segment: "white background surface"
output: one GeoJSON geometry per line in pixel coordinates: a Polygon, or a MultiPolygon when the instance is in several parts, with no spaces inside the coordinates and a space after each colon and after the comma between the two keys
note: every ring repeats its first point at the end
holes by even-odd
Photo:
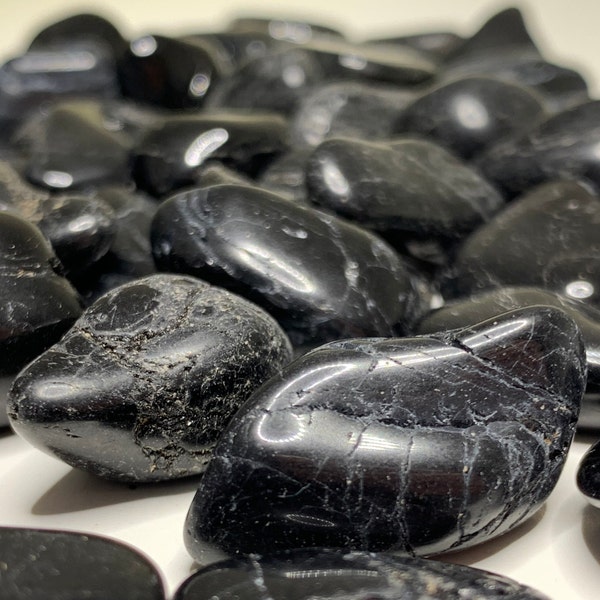
{"type": "MultiPolygon", "coordinates": [[[[136,488],[105,482],[76,471],[30,447],[8,431],[0,434],[0,525],[31,526],[74,530],[107,535],[132,544],[150,556],[162,571],[169,592],[197,567],[187,555],[182,540],[183,521],[198,482],[191,480],[136,488]]],[[[310,0],[286,3],[268,0],[211,2],[172,0],[106,0],[86,3],[68,0],[0,0],[0,57],[5,59],[25,48],[32,35],[46,23],[81,10],[100,12],[110,17],[126,36],[173,31],[206,31],[223,26],[235,14],[283,14],[302,15],[340,28],[356,38],[447,27],[465,35],[473,33],[486,17],[506,5],[493,0],[424,0],[420,2],[396,0],[362,2],[310,0]]],[[[600,596],[600,511],[587,506],[574,484],[577,462],[593,438],[587,437],[575,442],[562,477],[542,512],[518,529],[494,541],[446,558],[504,574],[542,590],[554,600],[597,600],[600,596]]],[[[524,8],[530,30],[548,57],[580,69],[586,77],[595,96],[600,96],[600,2],[589,0],[533,0],[515,3],[524,8]]]]}

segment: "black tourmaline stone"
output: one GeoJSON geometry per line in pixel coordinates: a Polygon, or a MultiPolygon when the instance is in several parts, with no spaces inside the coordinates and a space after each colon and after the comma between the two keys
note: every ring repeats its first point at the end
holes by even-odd
{"type": "Polygon", "coordinates": [[[124,95],[135,100],[168,108],[189,108],[201,106],[214,87],[228,72],[229,65],[221,55],[218,48],[205,39],[177,39],[156,35],[148,35],[132,41],[129,48],[119,66],[119,74],[122,90],[124,95]]]}
{"type": "Polygon", "coordinates": [[[577,484],[580,490],[592,505],[600,508],[600,442],[597,442],[589,449],[582,459],[579,466],[577,476],[577,484]]]}
{"type": "Polygon", "coordinates": [[[143,556],[128,546],[112,540],[89,534],[59,531],[12,528],[2,527],[0,531],[0,580],[2,584],[1,597],[12,600],[68,600],[72,599],[161,600],[165,598],[162,581],[157,569],[143,556]]]}
{"type": "Polygon", "coordinates": [[[9,213],[0,213],[0,378],[4,380],[0,384],[0,427],[7,424],[5,409],[6,395],[4,389],[10,379],[30,361],[60,339],[82,312],[77,293],[61,273],[59,263],[49,244],[37,228],[17,215],[9,213]]]}
{"type": "Polygon", "coordinates": [[[235,417],[219,442],[189,512],[186,527],[186,544],[192,556],[199,556],[202,541],[211,542],[228,552],[249,553],[304,547],[336,547],[367,550],[392,550],[409,554],[429,555],[474,545],[506,532],[532,515],[541,506],[557,482],[574,433],[585,382],[585,355],[580,333],[570,317],[551,307],[535,307],[513,312],[470,328],[427,337],[390,339],[356,339],[330,343],[300,357],[259,389],[235,417]]]}
{"type": "Polygon", "coordinates": [[[233,185],[222,185],[209,188],[194,189],[175,195],[161,205],[153,222],[152,245],[159,270],[191,274],[241,294],[261,305],[273,315],[290,335],[294,344],[368,335],[390,335],[407,330],[408,324],[422,312],[424,302],[416,279],[396,252],[378,237],[345,221],[262,189],[233,185]]]}
{"type": "Polygon", "coordinates": [[[435,88],[422,95],[405,109],[395,126],[396,131],[419,133],[431,138],[466,159],[477,155],[488,146],[501,138],[530,127],[545,114],[541,98],[525,87],[490,78],[472,77],[454,81],[435,88]]]}
{"type": "Polygon", "coordinates": [[[134,176],[138,186],[156,196],[162,196],[175,189],[190,185],[196,182],[200,167],[209,160],[219,161],[230,167],[253,175],[263,170],[270,161],[287,147],[287,124],[283,118],[273,113],[250,113],[242,111],[228,111],[187,115],[176,115],[160,120],[154,128],[150,129],[134,150],[134,176]]]}
{"type": "Polygon", "coordinates": [[[107,478],[132,482],[165,480],[196,474],[203,471],[214,443],[231,416],[255,389],[288,362],[290,354],[289,342],[275,322],[258,307],[230,293],[192,278],[173,275],[154,275],[122,286],[105,295],[89,308],[64,338],[20,373],[11,391],[9,414],[14,429],[34,445],[74,466],[107,478]]]}
{"type": "Polygon", "coordinates": [[[511,195],[516,195],[530,187],[548,181],[562,178],[567,179],[587,178],[595,184],[600,186],[600,154],[598,150],[600,143],[600,101],[590,101],[545,119],[534,126],[489,148],[477,161],[479,166],[487,177],[502,187],[511,195]]]}
{"type": "Polygon", "coordinates": [[[324,549],[283,552],[268,556],[218,562],[199,571],[187,579],[175,594],[174,600],[204,600],[232,598],[239,600],[256,600],[267,597],[272,600],[333,600],[343,598],[349,600],[442,600],[470,598],[481,600],[548,600],[542,594],[505,577],[474,568],[411,557],[401,557],[382,553],[348,552],[324,549]]]}
{"type": "Polygon", "coordinates": [[[405,138],[382,142],[371,142],[358,139],[336,138],[324,142],[316,148],[307,165],[306,181],[311,199],[319,204],[381,232],[394,232],[400,240],[431,238],[447,241],[456,241],[489,219],[504,206],[503,197],[478,172],[462,162],[440,146],[429,141],[411,138],[405,138]]]}
{"type": "Polygon", "coordinates": [[[450,281],[445,291],[447,296],[465,296],[485,289],[509,286],[532,286],[544,288],[600,308],[600,240],[597,235],[600,224],[600,199],[581,184],[571,181],[555,181],[535,188],[512,204],[465,240],[457,253],[450,281]]]}
{"type": "Polygon", "coordinates": [[[600,311],[575,298],[557,294],[550,291],[532,287],[504,287],[483,292],[445,304],[443,307],[427,315],[415,328],[415,333],[426,334],[467,327],[498,316],[507,311],[537,305],[551,306],[563,310],[575,321],[581,332],[584,341],[588,371],[586,389],[577,428],[600,429],[600,311]]]}

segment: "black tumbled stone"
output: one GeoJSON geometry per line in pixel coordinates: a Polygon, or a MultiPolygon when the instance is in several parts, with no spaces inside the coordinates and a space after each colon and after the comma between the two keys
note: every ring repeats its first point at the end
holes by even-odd
{"type": "Polygon", "coordinates": [[[544,306],[515,311],[470,328],[427,337],[394,339],[357,339],[330,343],[300,357],[257,391],[232,421],[219,442],[185,521],[188,552],[199,557],[203,540],[233,553],[257,553],[300,547],[335,547],[369,550],[392,550],[409,554],[430,555],[477,544],[509,530],[535,513],[553,489],[563,466],[575,429],[586,375],[584,346],[575,323],[564,312],[544,306]]]}
{"type": "Polygon", "coordinates": [[[274,316],[297,344],[364,335],[390,335],[407,330],[411,321],[423,310],[424,299],[417,279],[394,250],[378,237],[343,220],[259,188],[231,185],[222,185],[209,188],[194,189],[177,194],[161,204],[152,225],[152,246],[159,270],[188,273],[234,291],[260,304],[274,316]]]}
{"type": "Polygon", "coordinates": [[[578,468],[577,477],[577,484],[579,489],[590,503],[594,506],[600,508],[600,442],[596,442],[586,453],[581,460],[578,468]]]}
{"type": "Polygon", "coordinates": [[[189,476],[203,471],[214,443],[232,414],[261,383],[279,370],[290,358],[289,342],[277,325],[265,312],[245,300],[193,278],[173,275],[156,275],[140,279],[109,292],[88,308],[64,338],[21,372],[11,391],[9,413],[13,429],[34,445],[74,466],[106,478],[132,482],[155,481],[189,476]]]}
{"type": "Polygon", "coordinates": [[[125,600],[164,600],[165,596],[160,574],[151,562],[132,548],[113,540],[85,533],[0,527],[1,597],[12,600],[63,600],[79,598],[125,600]]]}
{"type": "Polygon", "coordinates": [[[416,558],[400,557],[382,553],[346,552],[324,549],[285,552],[261,557],[222,561],[204,568],[187,579],[175,594],[174,600],[205,600],[220,598],[235,598],[239,600],[256,600],[267,595],[272,600],[332,600],[342,598],[350,600],[372,600],[384,598],[388,600],[444,600],[463,598],[483,600],[547,600],[545,596],[508,578],[485,571],[469,567],[416,558]]]}

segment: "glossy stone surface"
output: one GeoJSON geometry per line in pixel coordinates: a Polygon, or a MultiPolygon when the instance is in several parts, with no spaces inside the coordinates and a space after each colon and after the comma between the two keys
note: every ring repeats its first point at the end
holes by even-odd
{"type": "Polygon", "coordinates": [[[302,47],[284,47],[257,57],[243,65],[229,78],[221,83],[207,103],[210,107],[275,111],[289,115],[313,86],[323,81],[325,74],[317,58],[302,47]]]}
{"type": "Polygon", "coordinates": [[[330,216],[262,189],[243,186],[222,185],[210,188],[194,189],[177,194],[160,205],[152,227],[152,244],[158,270],[188,273],[234,291],[260,304],[274,316],[291,337],[294,344],[366,335],[392,335],[398,331],[406,331],[408,325],[424,308],[417,281],[401,258],[378,237],[334,216],[330,216]]]}
{"type": "Polygon", "coordinates": [[[155,481],[189,476],[203,471],[215,441],[232,414],[261,383],[281,368],[290,358],[289,342],[274,321],[258,307],[221,289],[213,287],[193,278],[170,275],[156,275],[140,279],[109,292],[87,309],[71,330],[60,341],[21,372],[10,393],[8,410],[13,428],[30,443],[76,467],[106,478],[132,482],[155,481]]]}
{"type": "Polygon", "coordinates": [[[281,155],[271,162],[257,180],[258,185],[280,195],[288,197],[296,202],[310,205],[312,203],[308,200],[305,177],[307,162],[312,150],[305,148],[293,150],[281,155]]]}
{"type": "Polygon", "coordinates": [[[76,97],[113,98],[118,95],[118,85],[116,69],[113,56],[105,46],[90,42],[72,42],[67,45],[41,49],[32,50],[7,62],[0,67],[0,123],[4,131],[8,133],[27,116],[46,104],[55,100],[76,97]]]}
{"type": "Polygon", "coordinates": [[[40,186],[55,191],[67,190],[105,183],[125,183],[130,181],[129,155],[131,143],[129,136],[117,131],[109,131],[99,119],[96,108],[80,103],[66,103],[55,105],[34,119],[29,120],[16,134],[14,142],[26,155],[25,173],[28,179],[40,186]]]}
{"type": "MultiPolygon", "coordinates": [[[[69,328],[82,312],[77,293],[62,275],[59,263],[49,244],[37,228],[19,216],[9,213],[0,213],[0,377],[8,376],[12,377],[30,361],[56,342],[69,328]]],[[[5,410],[6,396],[5,391],[0,393],[0,427],[7,424],[5,410]]]]}
{"type": "Polygon", "coordinates": [[[596,307],[600,306],[600,241],[597,234],[600,221],[600,199],[579,183],[570,181],[554,181],[536,188],[514,202],[492,220],[473,233],[458,250],[452,270],[452,278],[445,291],[448,296],[465,296],[485,289],[508,286],[535,286],[574,298],[596,307]]]}
{"type": "Polygon", "coordinates": [[[219,54],[219,50],[205,40],[178,39],[157,35],[147,35],[132,41],[127,52],[119,64],[119,77],[123,94],[127,97],[146,103],[174,109],[197,107],[202,106],[215,85],[224,77],[228,75],[228,65],[219,54]]]}
{"type": "Polygon", "coordinates": [[[465,39],[453,32],[443,31],[432,31],[428,32],[369,40],[369,44],[397,45],[407,46],[426,54],[439,61],[443,61],[453,54],[464,43],[465,39]]]}
{"type": "Polygon", "coordinates": [[[600,509],[600,442],[596,442],[583,457],[580,463],[577,474],[577,484],[579,489],[591,504],[600,509]]]}
{"type": "Polygon", "coordinates": [[[587,178],[600,186],[600,157],[596,149],[600,143],[600,101],[591,101],[545,119],[529,130],[492,146],[478,161],[478,165],[489,178],[496,182],[511,194],[515,195],[535,185],[549,180],[563,178],[568,179],[587,178]]]}
{"type": "Polygon", "coordinates": [[[590,429],[600,429],[600,311],[575,298],[532,287],[504,287],[480,293],[448,303],[426,316],[415,328],[416,333],[425,334],[466,327],[495,317],[511,310],[537,305],[550,306],[563,310],[575,321],[581,332],[584,341],[588,371],[586,389],[577,428],[590,429]]]}
{"type": "Polygon", "coordinates": [[[585,353],[577,325],[565,313],[547,306],[516,311],[467,329],[422,338],[360,339],[332,342],[297,359],[258,390],[234,418],[218,444],[185,521],[188,552],[197,557],[202,539],[232,553],[261,553],[279,548],[328,547],[394,551],[427,555],[475,545],[507,531],[535,513],[555,486],[573,436],[585,383],[585,353]]]}
{"type": "Polygon", "coordinates": [[[412,132],[419,133],[431,138],[466,159],[476,156],[489,145],[495,143],[503,137],[511,135],[529,127],[544,116],[542,99],[527,88],[490,78],[472,77],[454,81],[437,87],[418,98],[406,108],[395,125],[395,130],[399,132],[412,132]]]}
{"type": "Polygon", "coordinates": [[[132,548],[121,543],[94,535],[71,532],[0,527],[0,559],[2,566],[2,597],[13,600],[62,600],[80,598],[106,598],[136,600],[165,600],[161,578],[156,568],[147,559],[132,548]]]}
{"type": "Polygon", "coordinates": [[[304,21],[285,18],[286,19],[250,17],[241,17],[233,20],[229,25],[227,31],[240,33],[244,32],[261,33],[268,36],[277,41],[298,44],[303,44],[319,38],[328,37],[343,39],[343,34],[337,30],[326,25],[304,21]]]}
{"type": "Polygon", "coordinates": [[[273,113],[258,113],[251,114],[241,111],[225,111],[192,115],[174,115],[161,121],[142,139],[133,152],[133,171],[137,186],[156,196],[164,195],[173,190],[195,183],[199,167],[209,160],[218,160],[228,166],[253,174],[265,168],[269,161],[287,147],[287,126],[285,120],[273,113]]]}
{"type": "Polygon", "coordinates": [[[301,102],[290,123],[292,141],[299,145],[316,146],[327,138],[340,136],[361,138],[372,140],[389,138],[393,127],[402,111],[415,98],[415,92],[409,89],[356,82],[333,82],[317,86],[303,97],[301,102]]]}
{"type": "Polygon", "coordinates": [[[323,142],[313,153],[307,166],[306,181],[311,199],[321,205],[382,232],[391,231],[397,232],[399,237],[435,238],[449,241],[458,239],[488,220],[504,205],[503,198],[479,173],[436,144],[425,140],[410,138],[397,139],[392,142],[372,142],[355,139],[337,138],[323,142]]]}
{"type": "Polygon", "coordinates": [[[212,598],[235,598],[239,600],[257,600],[261,591],[272,600],[308,600],[316,598],[327,600],[342,598],[350,600],[372,600],[376,598],[391,600],[447,600],[451,598],[465,598],[515,600],[542,600],[546,597],[532,589],[507,578],[474,568],[417,558],[401,557],[380,553],[350,552],[317,549],[286,552],[268,556],[218,562],[202,569],[186,580],[176,593],[174,600],[208,600],[212,598]],[[261,583],[260,592],[257,588],[258,579],[261,583]]]}

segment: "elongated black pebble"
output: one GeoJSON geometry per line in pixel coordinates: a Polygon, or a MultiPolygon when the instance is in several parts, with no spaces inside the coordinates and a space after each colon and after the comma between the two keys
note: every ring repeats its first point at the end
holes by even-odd
{"type": "Polygon", "coordinates": [[[152,224],[152,246],[158,270],[187,273],[227,288],[260,304],[274,316],[291,337],[294,344],[313,343],[346,337],[373,335],[390,335],[406,331],[410,323],[423,309],[425,301],[417,279],[394,250],[378,237],[343,220],[297,203],[262,189],[235,185],[222,185],[208,188],[192,189],[175,195],[161,204],[152,224]]]}
{"type": "Polygon", "coordinates": [[[230,293],[190,277],[162,274],[143,278],[109,292],[90,307],[64,338],[21,372],[10,393],[9,417],[14,430],[34,445],[74,466],[106,478],[131,482],[154,481],[189,476],[203,471],[214,443],[232,414],[260,384],[278,371],[290,358],[289,342],[272,318],[256,306],[230,293]]]}
{"type": "Polygon", "coordinates": [[[258,553],[300,547],[339,547],[348,549],[392,550],[408,554],[430,555],[477,544],[511,529],[532,515],[551,493],[564,464],[575,428],[585,381],[585,356],[580,334],[573,320],[561,311],[548,307],[534,307],[513,312],[470,328],[429,337],[390,339],[357,339],[330,343],[302,356],[259,389],[232,421],[218,444],[189,511],[186,523],[186,544],[191,556],[200,557],[203,542],[210,542],[230,553],[258,553]]]}
{"type": "Polygon", "coordinates": [[[165,596],[160,574],[147,558],[120,542],[90,534],[71,532],[1,527],[0,532],[0,597],[4,600],[60,600],[88,598],[92,599],[135,600],[164,600],[165,596]]]}
{"type": "Polygon", "coordinates": [[[218,562],[199,571],[187,579],[175,594],[174,600],[208,600],[218,598],[235,598],[239,600],[256,600],[264,596],[274,600],[332,600],[343,598],[350,600],[371,600],[383,598],[387,600],[442,600],[469,598],[481,600],[547,600],[544,595],[511,579],[485,571],[469,567],[410,557],[400,557],[382,553],[346,552],[324,549],[283,552],[268,556],[218,562]]]}
{"type": "Polygon", "coordinates": [[[14,376],[30,361],[60,339],[80,315],[82,310],[78,294],[62,274],[61,266],[50,245],[39,230],[34,225],[14,214],[0,212],[0,427],[8,424],[5,408],[7,386],[14,376]]]}

